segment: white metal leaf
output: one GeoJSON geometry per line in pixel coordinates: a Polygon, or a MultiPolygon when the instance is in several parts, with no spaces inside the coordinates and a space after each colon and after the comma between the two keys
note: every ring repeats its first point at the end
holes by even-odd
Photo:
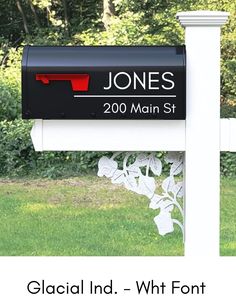
{"type": "Polygon", "coordinates": [[[183,197],[183,182],[181,181],[182,182],[177,182],[173,188],[172,191],[173,195],[174,194],[179,198],[183,197]]]}
{"type": "Polygon", "coordinates": [[[156,157],[152,157],[150,163],[150,168],[155,175],[160,176],[160,175],[162,171],[162,165],[161,161],[157,158],[156,157]]]}
{"type": "Polygon", "coordinates": [[[101,158],[100,159],[98,163],[98,175],[99,177],[106,176],[107,178],[111,178],[116,170],[117,170],[118,166],[117,162],[105,156],[101,158]]]}
{"type": "Polygon", "coordinates": [[[174,231],[173,221],[169,212],[163,211],[153,219],[158,229],[159,234],[163,236],[174,231]]]}
{"type": "Polygon", "coordinates": [[[129,174],[129,176],[135,177],[139,177],[140,173],[140,170],[138,166],[134,163],[134,164],[129,165],[127,168],[127,170],[129,174]]]}
{"type": "Polygon", "coordinates": [[[145,166],[148,164],[149,160],[149,156],[145,154],[139,154],[136,159],[135,162],[136,165],[140,167],[145,166]]]}
{"type": "Polygon", "coordinates": [[[160,208],[161,202],[163,200],[163,196],[160,196],[156,194],[154,194],[154,195],[151,199],[149,206],[149,208],[154,209],[154,210],[160,208]]]}
{"type": "Polygon", "coordinates": [[[172,212],[174,208],[173,202],[171,200],[167,199],[166,200],[162,200],[160,204],[160,209],[163,210],[170,212],[172,212]]]}
{"type": "Polygon", "coordinates": [[[155,179],[152,177],[150,177],[142,175],[139,178],[139,182],[137,192],[140,194],[146,195],[149,198],[151,198],[153,195],[155,191],[156,187],[155,183],[155,179]]]}
{"type": "Polygon", "coordinates": [[[172,221],[173,219],[173,223],[178,225],[181,229],[183,235],[184,237],[184,225],[178,220],[173,218],[172,221]]]}
{"type": "Polygon", "coordinates": [[[172,165],[171,166],[170,171],[170,175],[177,175],[182,172],[183,168],[183,163],[181,158],[179,161],[174,161],[172,165]]]}
{"type": "Polygon", "coordinates": [[[125,176],[123,171],[121,170],[116,170],[113,175],[111,181],[114,184],[121,184],[125,182],[125,176]]]}
{"type": "Polygon", "coordinates": [[[179,157],[176,152],[171,152],[173,151],[169,152],[168,152],[164,158],[167,163],[172,163],[177,160],[179,159],[179,157]]]}
{"type": "Polygon", "coordinates": [[[182,152],[174,152],[170,151],[172,152],[168,152],[164,159],[166,159],[164,160],[168,163],[171,163],[182,160],[183,156],[182,152]]]}
{"type": "Polygon", "coordinates": [[[125,177],[124,181],[125,187],[129,190],[136,192],[137,190],[137,182],[135,178],[136,177],[128,176],[126,177],[125,177]]]}
{"type": "Polygon", "coordinates": [[[175,185],[174,177],[172,176],[170,176],[165,179],[164,180],[162,183],[162,187],[163,189],[166,193],[171,192],[175,185]]]}

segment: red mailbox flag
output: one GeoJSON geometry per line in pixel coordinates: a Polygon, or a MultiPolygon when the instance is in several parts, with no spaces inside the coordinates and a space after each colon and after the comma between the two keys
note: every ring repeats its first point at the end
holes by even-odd
{"type": "Polygon", "coordinates": [[[44,84],[49,84],[49,81],[65,81],[69,80],[71,83],[73,92],[74,91],[88,91],[89,79],[89,75],[87,74],[36,74],[36,80],[38,80],[42,82],[44,84]]]}

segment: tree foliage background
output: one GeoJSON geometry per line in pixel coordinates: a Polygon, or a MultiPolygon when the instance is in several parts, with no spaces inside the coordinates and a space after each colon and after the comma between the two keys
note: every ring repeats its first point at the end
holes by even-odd
{"type": "MultiPolygon", "coordinates": [[[[175,18],[176,12],[191,10],[221,10],[230,12],[230,20],[222,29],[222,82],[221,111],[222,117],[236,117],[236,17],[236,2],[231,0],[189,0],[183,1],[171,0],[39,0],[0,0],[0,151],[0,175],[22,175],[36,173],[42,176],[55,177],[62,175],[74,175],[95,168],[99,153],[51,153],[38,153],[34,152],[29,135],[32,122],[21,121],[21,82],[20,69],[22,49],[25,44],[43,45],[172,45],[184,43],[184,32],[175,18]]],[[[221,171],[225,175],[236,175],[236,154],[222,153],[221,171]]]]}

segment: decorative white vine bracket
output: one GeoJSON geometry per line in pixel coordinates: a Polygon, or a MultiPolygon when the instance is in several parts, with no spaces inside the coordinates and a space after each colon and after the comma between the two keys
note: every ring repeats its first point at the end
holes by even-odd
{"type": "Polygon", "coordinates": [[[183,171],[183,153],[179,152],[168,152],[164,159],[170,166],[170,172],[168,177],[161,182],[161,191],[158,190],[156,182],[155,176],[161,177],[163,165],[160,159],[156,157],[156,153],[141,153],[137,154],[128,152],[127,153],[115,152],[111,158],[104,156],[98,161],[98,176],[100,177],[104,176],[111,179],[112,184],[121,184],[127,189],[141,195],[145,195],[150,201],[149,208],[156,210],[159,210],[159,214],[154,218],[159,234],[163,236],[174,231],[174,224],[177,224],[181,229],[184,236],[184,216],[182,200],[184,194],[183,189],[182,173],[183,171]],[[118,162],[114,160],[119,155],[124,154],[123,163],[123,168],[120,170],[118,162]],[[175,209],[179,211],[182,219],[180,220],[171,217],[175,209]],[[148,176],[151,171],[152,176],[148,176]]]}

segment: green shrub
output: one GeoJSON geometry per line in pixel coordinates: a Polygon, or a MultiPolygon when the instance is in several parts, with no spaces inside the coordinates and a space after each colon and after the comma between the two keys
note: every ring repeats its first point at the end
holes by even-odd
{"type": "Polygon", "coordinates": [[[222,79],[222,93],[224,97],[230,100],[235,100],[236,96],[236,85],[235,87],[236,81],[236,59],[231,59],[233,60],[225,60],[222,65],[221,73],[222,79]]]}
{"type": "Polygon", "coordinates": [[[71,176],[75,176],[92,171],[96,171],[98,159],[105,153],[97,152],[35,152],[32,143],[30,136],[30,131],[32,127],[32,122],[20,120],[8,121],[0,121],[0,176],[22,176],[26,175],[53,178],[71,176]]]}
{"type": "Polygon", "coordinates": [[[221,155],[221,173],[223,176],[232,177],[236,177],[236,153],[224,152],[222,152],[221,155]]]}
{"type": "Polygon", "coordinates": [[[221,117],[224,118],[236,118],[236,104],[232,104],[232,105],[227,103],[223,103],[221,106],[221,117]]]}
{"type": "Polygon", "coordinates": [[[0,120],[12,120],[20,117],[21,107],[21,100],[20,96],[21,88],[20,86],[21,82],[20,71],[21,51],[17,51],[12,48],[9,52],[7,60],[7,67],[0,67],[0,120]]]}
{"type": "Polygon", "coordinates": [[[28,172],[30,168],[34,167],[35,158],[36,154],[34,151],[29,139],[29,134],[31,127],[32,123],[30,121],[26,122],[19,120],[13,121],[4,121],[0,122],[0,174],[3,175],[8,174],[13,176],[19,174],[23,172],[28,172]]]}

